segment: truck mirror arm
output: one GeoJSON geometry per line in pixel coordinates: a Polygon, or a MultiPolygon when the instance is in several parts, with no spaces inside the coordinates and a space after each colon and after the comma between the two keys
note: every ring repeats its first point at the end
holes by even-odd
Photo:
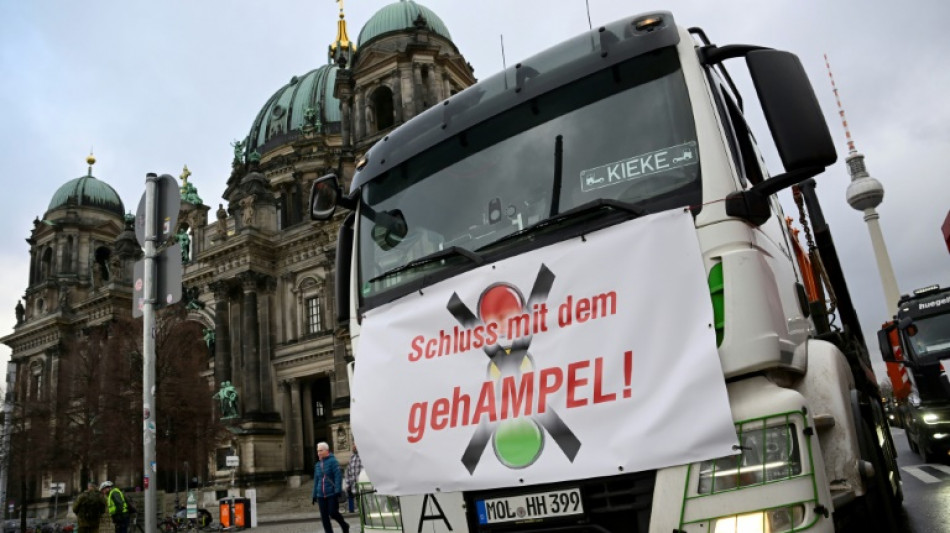
{"type": "Polygon", "coordinates": [[[757,226],[764,224],[771,217],[771,212],[767,198],[773,194],[824,172],[825,167],[810,167],[812,168],[799,169],[784,173],[758,183],[749,189],[732,193],[726,197],[726,211],[727,215],[744,219],[757,226]]]}
{"type": "Polygon", "coordinates": [[[764,47],[751,45],[728,45],[720,47],[711,44],[703,31],[698,28],[690,28],[690,32],[700,36],[700,37],[706,45],[698,49],[699,61],[704,65],[710,66],[720,64],[720,73],[732,92],[733,96],[740,111],[744,111],[743,102],[741,95],[728,72],[721,64],[724,60],[743,56],[751,51],[757,50],[768,49],[764,47]]]}

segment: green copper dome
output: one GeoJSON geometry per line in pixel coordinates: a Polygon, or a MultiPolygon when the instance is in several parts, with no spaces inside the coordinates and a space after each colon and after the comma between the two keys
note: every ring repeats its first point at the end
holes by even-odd
{"type": "Polygon", "coordinates": [[[440,18],[430,9],[411,0],[400,0],[400,1],[386,6],[377,11],[363,27],[358,38],[358,48],[362,47],[368,42],[379,36],[392,32],[415,29],[415,22],[420,15],[424,18],[430,30],[451,41],[451,36],[446,26],[440,18]]]}
{"type": "Polygon", "coordinates": [[[112,187],[89,174],[69,181],[60,187],[54,194],[50,202],[47,212],[66,207],[78,207],[97,208],[112,212],[121,217],[126,213],[121,199],[112,187]]]}
{"type": "Polygon", "coordinates": [[[294,76],[287,85],[280,88],[266,103],[256,118],[249,134],[246,153],[250,154],[254,152],[263,154],[275,147],[290,141],[303,131],[327,134],[339,133],[341,129],[341,113],[339,100],[333,94],[338,66],[329,64],[315,69],[300,77],[294,76]]]}

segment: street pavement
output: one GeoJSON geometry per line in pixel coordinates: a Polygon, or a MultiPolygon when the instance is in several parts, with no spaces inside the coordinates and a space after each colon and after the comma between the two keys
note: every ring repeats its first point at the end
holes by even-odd
{"type": "MultiPolygon", "coordinates": [[[[303,483],[296,487],[289,487],[265,502],[259,502],[257,506],[257,517],[258,527],[251,529],[247,533],[323,533],[322,524],[318,507],[312,504],[311,483],[303,483]]],[[[342,512],[353,533],[358,533],[360,521],[358,513],[342,512]]],[[[334,531],[341,531],[339,524],[333,522],[334,531]]],[[[345,502],[340,509],[345,509],[345,502]]]]}
{"type": "MultiPolygon", "coordinates": [[[[321,520],[318,512],[311,513],[290,513],[279,516],[259,517],[258,527],[249,530],[253,533],[322,533],[323,529],[321,520]]],[[[360,525],[359,515],[352,513],[344,513],[344,517],[349,525],[353,533],[358,533],[360,525]]],[[[333,520],[333,531],[338,532],[342,531],[339,525],[333,520]]]]}

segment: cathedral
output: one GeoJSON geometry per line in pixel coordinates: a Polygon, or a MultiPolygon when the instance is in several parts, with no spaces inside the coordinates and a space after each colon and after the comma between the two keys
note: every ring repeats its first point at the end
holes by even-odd
{"type": "MultiPolygon", "coordinates": [[[[208,400],[227,383],[238,395],[223,422],[228,431],[210,458],[203,485],[218,490],[234,481],[242,488],[305,481],[312,471],[316,442],[327,441],[344,464],[351,448],[347,365],[354,359],[347,332],[334,314],[335,291],[334,280],[337,233],[344,214],[328,222],[311,222],[307,209],[310,184],[327,173],[340,175],[346,189],[360,156],[395,127],[475,82],[472,69],[453,42],[447,27],[433,11],[412,0],[401,0],[380,8],[362,27],[355,41],[350,40],[342,5],[326,63],[292,77],[267,100],[256,114],[249,110],[250,129],[246,138],[235,143],[230,175],[220,201],[205,206],[185,168],[180,177],[182,203],[176,233],[183,250],[183,304],[199,338],[207,347],[207,365],[200,371],[208,385],[208,400]]],[[[15,375],[10,378],[13,400],[53,402],[66,386],[59,381],[63,359],[69,356],[69,336],[78,330],[132,314],[134,265],[142,255],[127,208],[110,185],[93,176],[94,159],[90,155],[87,175],[71,180],[58,189],[30,235],[29,279],[22,301],[17,303],[17,323],[12,333],[0,339],[11,348],[15,375]]],[[[138,466],[96,464],[92,477],[111,476],[119,486],[136,487],[138,466]]],[[[50,498],[49,483],[39,480],[31,498],[50,498]]],[[[82,481],[77,473],[63,490],[66,495],[79,493],[82,481]]]]}

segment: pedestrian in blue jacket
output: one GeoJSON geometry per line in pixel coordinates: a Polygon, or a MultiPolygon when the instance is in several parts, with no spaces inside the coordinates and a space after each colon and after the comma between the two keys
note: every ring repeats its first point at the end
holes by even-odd
{"type": "Polygon", "coordinates": [[[333,533],[331,518],[338,522],[344,533],[348,533],[350,527],[345,521],[339,510],[339,503],[343,495],[342,472],[338,461],[330,451],[329,445],[325,442],[321,442],[316,445],[318,459],[314,466],[314,484],[312,493],[313,503],[318,504],[322,522],[325,533],[333,533]]]}

